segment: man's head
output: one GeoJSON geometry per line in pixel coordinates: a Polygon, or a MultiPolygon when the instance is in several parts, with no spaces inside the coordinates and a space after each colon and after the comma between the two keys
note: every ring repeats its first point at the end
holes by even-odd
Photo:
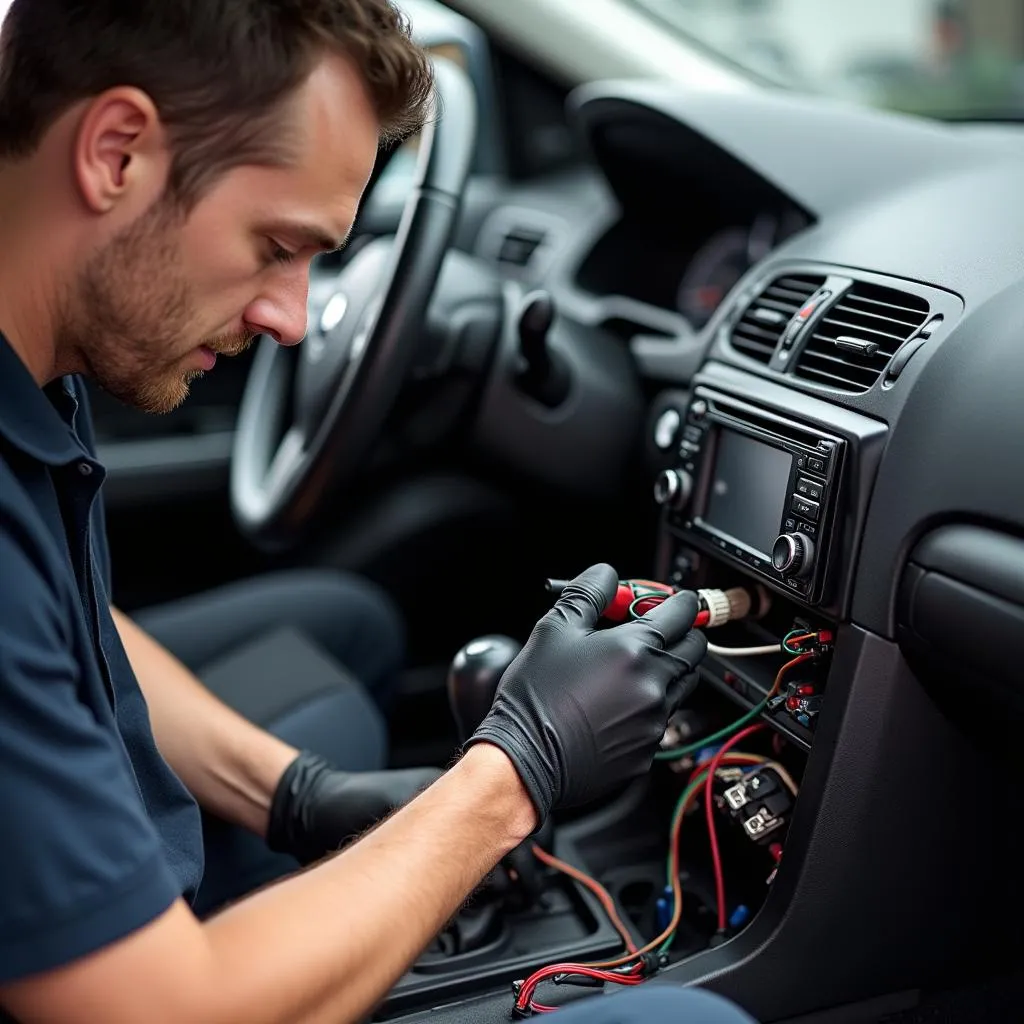
{"type": "MultiPolygon", "coordinates": [[[[428,60],[409,39],[407,23],[386,0],[13,0],[0,36],[0,239],[8,247],[30,237],[36,287],[48,319],[53,371],[83,370],[122,400],[156,412],[173,408],[187,395],[188,380],[212,364],[212,353],[236,354],[261,332],[293,344],[304,336],[309,262],[318,252],[342,244],[351,226],[380,144],[408,136],[422,126],[432,86],[428,60]]],[[[6,287],[0,279],[0,316],[16,321],[6,287]]],[[[10,333],[17,327],[0,319],[0,329],[10,333]]]]}

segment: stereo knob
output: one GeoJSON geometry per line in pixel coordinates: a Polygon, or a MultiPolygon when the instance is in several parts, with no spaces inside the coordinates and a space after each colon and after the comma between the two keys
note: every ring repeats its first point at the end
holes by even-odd
{"type": "Polygon", "coordinates": [[[800,579],[810,575],[814,562],[814,543],[803,533],[787,533],[779,536],[772,548],[772,566],[785,577],[800,579]]]}
{"type": "Polygon", "coordinates": [[[664,470],[658,475],[654,487],[654,497],[657,504],[670,509],[681,509],[689,502],[693,488],[693,481],[689,474],[681,470],[664,470]]]}

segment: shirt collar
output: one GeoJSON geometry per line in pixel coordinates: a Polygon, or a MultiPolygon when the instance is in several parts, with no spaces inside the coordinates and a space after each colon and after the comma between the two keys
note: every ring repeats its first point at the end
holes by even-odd
{"type": "Polygon", "coordinates": [[[0,435],[29,456],[49,465],[62,465],[81,458],[85,454],[74,433],[73,422],[77,401],[71,379],[65,376],[45,390],[40,388],[6,338],[0,332],[0,435]],[[54,397],[64,406],[67,416],[65,420],[48,396],[47,391],[57,392],[54,397]]]}

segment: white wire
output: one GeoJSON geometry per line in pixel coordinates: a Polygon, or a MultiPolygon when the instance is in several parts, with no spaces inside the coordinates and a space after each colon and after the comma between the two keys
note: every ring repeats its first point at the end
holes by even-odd
{"type": "Polygon", "coordinates": [[[782,649],[781,642],[769,645],[740,648],[731,648],[723,647],[708,643],[708,652],[715,655],[733,657],[748,657],[781,653],[782,649]]]}

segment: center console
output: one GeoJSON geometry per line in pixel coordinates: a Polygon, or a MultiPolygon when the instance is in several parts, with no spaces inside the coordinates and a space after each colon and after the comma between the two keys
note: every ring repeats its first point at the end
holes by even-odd
{"type": "MultiPolygon", "coordinates": [[[[797,657],[787,638],[832,638],[847,614],[856,554],[874,476],[886,436],[886,424],[727,366],[709,362],[686,392],[665,392],[651,414],[653,497],[661,510],[654,567],[640,566],[637,575],[706,594],[733,587],[750,595],[745,618],[726,622],[711,608],[707,633],[713,646],[700,671],[704,684],[671,721],[660,760],[650,775],[603,804],[560,817],[540,843],[544,849],[602,884],[637,947],[661,934],[674,905],[665,867],[671,824],[678,828],[681,910],[677,928],[657,967],[665,976],[715,954],[717,963],[738,937],[771,927],[760,920],[780,894],[773,889],[821,711],[829,700],[828,657],[797,657]],[[717,853],[710,854],[706,803],[698,814],[682,814],[682,793],[741,720],[762,726],[740,744],[755,767],[732,766],[716,776],[711,817],[717,821],[717,853]],[[716,885],[719,873],[728,880],[721,909],[716,885]]],[[[544,964],[608,960],[622,953],[623,941],[601,901],[581,879],[534,860],[530,843],[500,866],[393,990],[374,1019],[428,1020],[443,1005],[467,1020],[509,1020],[516,983],[544,964]]],[[[468,644],[454,661],[448,685],[453,711],[463,736],[471,732],[519,644],[507,637],[486,637],[468,644]]],[[[596,991],[548,982],[543,1002],[564,1003],[596,991]]]]}
{"type": "MultiPolygon", "coordinates": [[[[887,434],[885,423],[722,364],[709,362],[695,378],[691,391],[666,393],[653,411],[650,429],[655,472],[654,498],[662,509],[656,570],[659,577],[679,587],[697,588],[757,584],[770,595],[769,611],[756,619],[731,624],[711,634],[714,644],[733,649],[771,643],[795,628],[834,631],[847,617],[859,543],[873,482],[887,434]]],[[[751,708],[767,695],[786,657],[746,658],[711,652],[702,668],[705,681],[742,707],[751,708]]],[[[821,673],[798,694],[787,690],[765,711],[765,720],[805,749],[810,747],[827,680],[821,673]]]]}

